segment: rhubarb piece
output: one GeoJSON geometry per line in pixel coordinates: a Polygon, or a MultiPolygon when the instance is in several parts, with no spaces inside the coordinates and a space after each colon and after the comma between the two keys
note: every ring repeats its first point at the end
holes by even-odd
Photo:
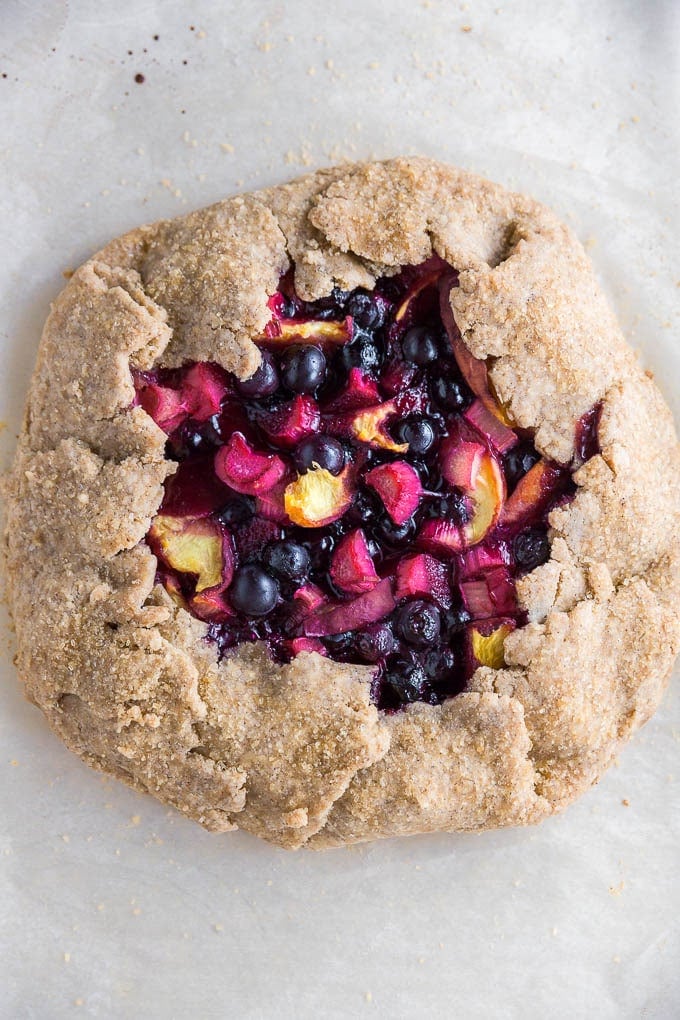
{"type": "Polygon", "coordinates": [[[515,529],[536,521],[540,518],[549,504],[554,503],[565,488],[570,476],[569,469],[546,459],[541,459],[522,477],[503,508],[499,524],[508,529],[515,529]]]}
{"type": "Polygon", "coordinates": [[[474,620],[510,615],[516,612],[517,606],[514,584],[505,565],[489,569],[480,579],[471,579],[461,580],[460,587],[464,605],[474,620]]]}
{"type": "Polygon", "coordinates": [[[284,643],[286,648],[291,656],[295,656],[303,652],[310,653],[314,652],[323,656],[328,656],[328,652],[322,641],[317,638],[303,637],[298,637],[284,643]]]}
{"type": "Polygon", "coordinates": [[[339,634],[360,628],[368,624],[378,622],[390,614],[395,606],[391,578],[385,578],[370,591],[347,603],[332,604],[304,620],[304,632],[306,636],[317,637],[339,634]]]}
{"type": "Polygon", "coordinates": [[[395,595],[397,601],[407,598],[413,598],[432,597],[442,607],[446,609],[450,608],[451,602],[450,568],[444,563],[427,554],[421,553],[401,560],[397,565],[395,595]]]}
{"type": "Polygon", "coordinates": [[[306,436],[317,432],[320,426],[321,417],[317,402],[309,395],[298,395],[292,400],[269,412],[262,412],[258,418],[258,424],[269,440],[275,445],[285,449],[292,449],[306,436]]]}
{"type": "Polygon", "coordinates": [[[271,321],[265,329],[265,334],[261,339],[272,345],[281,346],[304,343],[319,344],[344,345],[351,341],[354,333],[353,320],[349,315],[341,322],[322,320],[297,321],[284,319],[271,321]]]}
{"type": "Polygon", "coordinates": [[[286,512],[292,522],[303,527],[318,527],[329,524],[341,517],[351,504],[353,496],[351,481],[351,469],[348,465],[337,477],[322,468],[313,468],[297,478],[286,487],[284,495],[284,504],[286,512]]]}
{"type": "Polygon", "coordinates": [[[203,422],[220,412],[223,401],[230,389],[225,371],[220,367],[211,363],[198,362],[189,368],[182,381],[181,391],[190,417],[197,422],[203,422]]]}
{"type": "Polygon", "coordinates": [[[413,515],[419,505],[423,490],[418,473],[412,466],[403,461],[396,461],[391,463],[377,466],[365,475],[364,480],[377,493],[391,518],[398,525],[403,525],[413,515]]]}
{"type": "Polygon", "coordinates": [[[230,538],[217,521],[206,518],[183,518],[163,514],[155,517],[148,534],[149,541],[154,552],[170,567],[178,572],[196,575],[195,592],[230,583],[233,570],[233,556],[230,538]]]}
{"type": "Polygon", "coordinates": [[[476,576],[494,568],[508,566],[511,560],[510,553],[504,542],[496,544],[479,544],[463,551],[458,561],[459,576],[461,580],[476,576]]]}
{"type": "Polygon", "coordinates": [[[232,489],[247,495],[257,495],[273,488],[284,476],[287,470],[285,462],[275,454],[266,454],[255,451],[242,434],[238,432],[232,435],[226,445],[218,450],[215,456],[215,470],[219,478],[232,489]]]}
{"type": "Polygon", "coordinates": [[[476,399],[463,414],[463,418],[478,432],[485,438],[498,453],[502,455],[506,453],[518,443],[518,436],[494,414],[490,412],[481,400],[476,399]]]}
{"type": "Polygon", "coordinates": [[[168,435],[187,419],[189,415],[183,395],[177,390],[151,382],[141,386],[137,391],[137,398],[140,405],[159,427],[168,435]]]}
{"type": "Polygon", "coordinates": [[[287,482],[284,478],[267,491],[257,495],[256,499],[255,508],[257,514],[269,520],[274,521],[282,525],[291,524],[285,509],[284,498],[285,490],[287,482]]]}
{"type": "Polygon", "coordinates": [[[325,413],[335,415],[375,405],[380,401],[380,394],[376,381],[367,373],[356,367],[352,367],[349,371],[347,383],[342,392],[326,405],[325,413]]]}
{"type": "Polygon", "coordinates": [[[506,619],[500,620],[486,620],[477,625],[470,626],[467,633],[468,643],[468,654],[471,661],[471,672],[482,665],[495,669],[500,669],[505,665],[504,654],[504,640],[517,626],[513,620],[506,619]]]}
{"type": "Polygon", "coordinates": [[[358,529],[343,537],[333,554],[330,570],[331,577],[337,588],[344,592],[352,594],[359,594],[371,590],[379,581],[363,529],[358,529]]]}

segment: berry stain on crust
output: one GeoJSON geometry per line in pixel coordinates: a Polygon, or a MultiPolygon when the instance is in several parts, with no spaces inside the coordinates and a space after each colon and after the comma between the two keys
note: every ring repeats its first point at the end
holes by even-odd
{"type": "Polygon", "coordinates": [[[417,700],[436,705],[462,691],[478,665],[501,666],[504,636],[526,621],[515,597],[515,580],[549,559],[548,514],[575,493],[571,470],[597,452],[598,407],[578,422],[575,464],[566,467],[541,458],[529,432],[515,427],[493,392],[485,366],[465,349],[447,303],[458,276],[437,256],[377,283],[374,291],[335,291],[316,303],[300,300],[288,273],[269,302],[271,321],[260,338],[261,365],[250,379],[239,380],[211,362],[133,374],[137,401],[167,434],[167,456],[179,463],[147,539],[158,560],[158,577],[174,600],[204,621],[222,656],[244,642],[265,641],[274,660],[284,662],[306,650],[374,668],[371,696],[380,709],[392,711],[417,700]]]}

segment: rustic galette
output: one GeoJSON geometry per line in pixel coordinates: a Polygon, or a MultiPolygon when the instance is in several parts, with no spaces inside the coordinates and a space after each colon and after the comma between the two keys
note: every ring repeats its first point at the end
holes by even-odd
{"type": "Polygon", "coordinates": [[[57,300],[45,328],[8,495],[6,538],[10,602],[18,634],[18,667],[26,692],[80,757],[218,831],[240,827],[285,847],[319,847],[432,830],[471,830],[535,822],[563,807],[596,781],[624,741],[656,709],[680,643],[680,456],[670,411],[622,337],[580,245],[547,208],[462,171],[419,158],[335,168],[126,234],[79,268],[57,300]]]}

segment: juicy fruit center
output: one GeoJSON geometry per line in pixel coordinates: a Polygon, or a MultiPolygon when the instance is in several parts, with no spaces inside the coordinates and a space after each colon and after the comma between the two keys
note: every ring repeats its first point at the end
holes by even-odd
{"type": "MultiPolygon", "coordinates": [[[[573,495],[572,468],[544,460],[534,448],[531,433],[515,427],[492,389],[484,362],[474,360],[461,341],[448,301],[457,274],[437,256],[422,264],[378,281],[374,290],[339,291],[315,303],[300,300],[288,273],[269,302],[271,321],[257,342],[263,358],[254,376],[242,382],[210,362],[134,375],[138,402],[167,434],[167,456],[179,462],[146,540],[158,558],[158,579],[178,603],[206,623],[222,657],[244,642],[265,641],[274,660],[284,662],[305,651],[373,667],[372,698],[381,709],[393,710],[418,699],[435,705],[460,692],[478,665],[502,666],[504,637],[524,621],[515,596],[515,580],[549,558],[548,513],[573,495]]],[[[580,422],[577,450],[596,453],[597,408],[580,422]]]]}

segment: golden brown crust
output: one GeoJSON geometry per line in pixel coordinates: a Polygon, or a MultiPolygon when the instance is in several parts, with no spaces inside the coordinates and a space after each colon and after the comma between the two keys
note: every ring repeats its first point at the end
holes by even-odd
{"type": "Polygon", "coordinates": [[[419,158],[328,169],[274,189],[229,200],[177,220],[144,227],[117,240],[78,270],[56,302],[45,328],[14,468],[8,482],[6,545],[10,600],[18,635],[18,669],[27,691],[71,748],[92,764],[158,796],[214,830],[242,827],[282,846],[327,846],[382,836],[440,829],[468,830],[532,822],[562,807],[598,779],[625,738],[655,711],[680,643],[680,454],[669,410],[623,340],[579,244],[545,207],[464,172],[419,158]],[[478,669],[468,692],[436,708],[418,704],[393,717],[378,712],[369,699],[370,669],[303,654],[286,667],[274,666],[255,645],[219,664],[201,625],[154,586],[155,558],[142,542],[172,466],[163,459],[164,435],[141,409],[130,410],[133,393],[129,367],[210,359],[246,378],[257,365],[256,335],[268,320],[266,303],[282,272],[295,263],[297,289],[307,299],[322,297],[333,287],[371,286],[376,277],[428,257],[434,250],[461,271],[450,301],[465,342],[476,357],[491,357],[493,385],[519,425],[535,430],[538,450],[565,463],[572,458],[576,420],[601,400],[600,453],[578,471],[576,500],[551,514],[552,559],[520,582],[518,591],[530,622],[506,639],[506,669],[478,669]]]}

